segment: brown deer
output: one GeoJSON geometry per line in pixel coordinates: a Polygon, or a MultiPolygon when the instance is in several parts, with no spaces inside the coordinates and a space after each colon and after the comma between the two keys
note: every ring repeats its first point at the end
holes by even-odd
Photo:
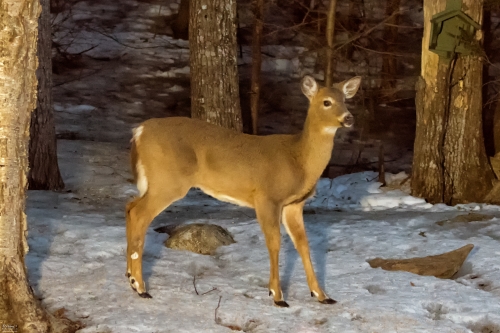
{"type": "Polygon", "coordinates": [[[264,235],[270,258],[270,270],[269,291],[273,296],[275,305],[282,307],[289,306],[284,300],[279,278],[280,220],[284,225],[302,259],[311,293],[323,304],[333,304],[337,302],[327,296],[320,286],[313,269],[303,218],[303,209],[306,199],[314,194],[316,183],[330,160],[334,142],[334,135],[339,127],[351,127],[355,121],[345,106],[345,99],[353,97],[359,88],[361,77],[355,77],[329,87],[320,87],[313,77],[305,76],[301,83],[302,91],[309,100],[310,104],[303,131],[293,135],[276,135],[260,136],[243,134],[195,119],[176,117],[148,120],[133,130],[131,154],[132,169],[140,195],[126,206],[127,260],[127,276],[132,287],[141,297],[152,298],[146,290],[142,274],[142,258],[146,230],[155,217],[174,202],[184,197],[190,189],[194,187],[219,200],[255,209],[257,218],[264,235]]]}

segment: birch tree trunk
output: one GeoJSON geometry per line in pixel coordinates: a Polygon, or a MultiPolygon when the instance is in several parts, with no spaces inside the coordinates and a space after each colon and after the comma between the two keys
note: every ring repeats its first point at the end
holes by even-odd
{"type": "MultiPolygon", "coordinates": [[[[428,50],[430,30],[430,18],[435,14],[445,9],[446,0],[424,0],[424,34],[422,52],[422,71],[417,87],[416,105],[417,109],[417,123],[412,172],[412,193],[433,203],[457,204],[471,202],[484,202],[485,197],[492,189],[494,177],[485,152],[482,124],[482,62],[478,55],[460,56],[449,63],[428,50]]],[[[481,23],[483,0],[464,0],[462,8],[474,21],[481,23]]]]}
{"type": "Polygon", "coordinates": [[[37,51],[39,63],[37,71],[38,85],[38,95],[36,109],[32,112],[31,117],[29,152],[29,168],[28,181],[30,189],[39,190],[57,190],[62,189],[64,185],[60,172],[57,159],[57,149],[53,111],[52,96],[52,45],[50,11],[50,0],[40,0],[42,9],[39,21],[38,47],[37,51]]]}
{"type": "Polygon", "coordinates": [[[236,0],[192,0],[190,4],[189,38],[190,46],[191,81],[191,113],[193,118],[203,119],[211,123],[242,132],[242,122],[239,93],[239,84],[237,64],[236,15],[236,0]]]}

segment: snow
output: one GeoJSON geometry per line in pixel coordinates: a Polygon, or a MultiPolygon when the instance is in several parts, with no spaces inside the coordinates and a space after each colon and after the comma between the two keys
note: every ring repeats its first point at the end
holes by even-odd
{"type": "MultiPolygon", "coordinates": [[[[131,131],[142,119],[173,114],[172,105],[187,106],[178,96],[186,91],[185,82],[189,75],[187,42],[151,32],[150,21],[168,16],[177,9],[173,2],[161,6],[130,0],[119,5],[106,5],[82,1],[75,3],[71,16],[59,16],[60,25],[55,33],[56,41],[68,46],[66,51],[76,53],[97,46],[85,54],[88,69],[69,71],[55,77],[54,106],[57,125],[59,163],[66,187],[63,192],[29,191],[27,204],[29,253],[26,258],[30,282],[35,292],[50,311],[65,308],[67,316],[86,325],[80,332],[231,332],[231,328],[254,332],[341,332],[345,333],[376,332],[499,332],[500,325],[500,207],[474,203],[452,207],[441,204],[432,205],[409,194],[406,173],[386,174],[387,186],[382,187],[375,172],[367,171],[319,181],[315,197],[307,203],[304,214],[313,263],[319,280],[329,296],[339,301],[334,305],[323,305],[310,296],[300,258],[283,228],[280,258],[281,285],[290,308],[276,308],[268,295],[269,261],[264,239],[252,210],[220,202],[195,190],[169,207],[153,221],[147,232],[144,259],[144,276],[152,299],[141,299],[130,287],[126,276],[125,203],[138,193],[130,178],[128,150],[131,131]],[[456,278],[448,280],[371,268],[366,261],[376,257],[391,258],[418,257],[443,253],[471,243],[475,246],[456,278]],[[213,257],[165,248],[163,244],[168,236],[154,231],[156,227],[187,223],[212,223],[228,228],[237,242],[219,249],[213,257]],[[435,224],[468,212],[493,215],[493,219],[480,222],[435,224]],[[126,18],[109,25],[105,35],[92,28],[96,21],[122,16],[127,11],[126,18]],[[110,58],[105,63],[92,58],[110,58]]],[[[291,82],[298,82],[296,53],[306,50],[268,46],[270,52],[290,57],[267,64],[278,75],[288,75],[291,82]]],[[[312,71],[316,58],[308,54],[304,71],[312,71]]]]}
{"type": "Polygon", "coordinates": [[[144,258],[144,276],[153,299],[143,299],[131,290],[126,277],[124,207],[127,200],[137,193],[127,169],[127,152],[120,144],[59,139],[60,161],[68,192],[30,191],[28,200],[29,236],[30,251],[26,258],[31,284],[45,305],[52,310],[64,307],[70,317],[87,325],[82,332],[229,332],[227,326],[258,332],[471,332],[469,328],[500,325],[500,241],[499,207],[474,204],[438,209],[401,191],[381,188],[375,173],[365,172],[342,176],[332,180],[323,179],[318,183],[317,196],[305,207],[305,218],[313,260],[319,280],[329,295],[339,302],[334,305],[323,305],[310,297],[300,259],[283,229],[280,263],[281,282],[290,309],[275,308],[267,294],[268,256],[263,237],[252,210],[220,202],[194,190],[159,216],[148,230],[144,258]],[[433,255],[455,249],[469,243],[476,245],[457,278],[448,280],[371,268],[366,261],[375,257],[398,258],[433,255]],[[220,248],[214,257],[167,249],[163,244],[168,236],[152,230],[164,224],[200,223],[220,224],[232,233],[237,243],[220,248]],[[434,223],[469,211],[478,211],[495,216],[492,220],[451,226],[440,226],[434,223]],[[193,280],[194,276],[199,295],[194,291],[193,280]]]}
{"type": "Polygon", "coordinates": [[[93,106],[89,105],[64,105],[64,106],[57,103],[55,103],[54,106],[54,110],[60,112],[75,113],[75,114],[93,111],[93,110],[97,109],[93,106]]]}

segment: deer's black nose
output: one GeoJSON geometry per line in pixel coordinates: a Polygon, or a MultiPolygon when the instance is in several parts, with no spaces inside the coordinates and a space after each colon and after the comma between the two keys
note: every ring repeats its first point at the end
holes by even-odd
{"type": "Polygon", "coordinates": [[[342,123],[344,127],[351,127],[354,123],[354,116],[353,118],[352,114],[348,114],[346,115],[345,115],[342,123]]]}

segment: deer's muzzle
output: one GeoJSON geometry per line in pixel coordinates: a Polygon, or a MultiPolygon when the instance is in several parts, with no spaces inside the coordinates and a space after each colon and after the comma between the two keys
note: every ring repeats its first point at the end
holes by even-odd
{"type": "Polygon", "coordinates": [[[342,122],[341,122],[344,127],[351,127],[354,123],[354,118],[352,114],[348,113],[344,116],[344,118],[342,122]]]}

